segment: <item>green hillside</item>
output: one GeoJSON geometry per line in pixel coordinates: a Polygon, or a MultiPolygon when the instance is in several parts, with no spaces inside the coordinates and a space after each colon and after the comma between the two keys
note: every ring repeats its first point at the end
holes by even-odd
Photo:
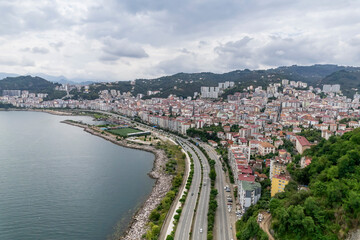
{"type": "MultiPolygon", "coordinates": [[[[306,151],[305,155],[313,157],[312,163],[304,169],[297,169],[294,164],[289,164],[288,169],[295,181],[291,181],[286,187],[284,193],[279,193],[272,198],[269,204],[272,220],[271,227],[274,231],[275,235],[275,239],[283,240],[287,239],[316,240],[320,240],[345,239],[350,230],[359,229],[360,217],[360,128],[342,135],[342,137],[331,137],[328,141],[322,140],[319,144],[306,151]],[[298,190],[297,184],[306,185],[310,186],[308,190],[298,190]]],[[[241,220],[237,223],[238,239],[247,239],[257,236],[261,239],[266,239],[263,232],[257,227],[256,218],[258,212],[266,209],[266,204],[257,204],[249,209],[241,220]]]]}
{"type": "Polygon", "coordinates": [[[341,70],[354,71],[359,69],[359,68],[330,65],[298,66],[281,67],[273,69],[263,70],[238,70],[221,74],[207,72],[197,73],[180,73],[153,79],[137,79],[133,86],[130,81],[123,81],[111,83],[99,83],[92,85],[92,90],[96,92],[107,89],[115,89],[124,92],[129,92],[135,95],[140,93],[146,95],[147,91],[161,91],[160,93],[151,97],[167,97],[171,94],[184,97],[193,96],[195,92],[200,92],[201,86],[217,86],[219,82],[231,81],[235,82],[236,87],[226,93],[224,97],[237,91],[241,91],[245,88],[251,85],[255,87],[260,86],[266,87],[270,83],[280,82],[283,79],[287,79],[295,81],[302,81],[314,86],[319,86],[319,82],[328,75],[341,70]]]}
{"type": "Polygon", "coordinates": [[[343,94],[349,97],[353,97],[353,96],[360,88],[360,71],[352,71],[340,70],[342,71],[335,72],[322,79],[319,84],[323,85],[326,84],[340,84],[341,86],[341,90],[343,94]]]}
{"type": "Polygon", "coordinates": [[[318,81],[335,72],[337,72],[343,70],[352,71],[360,68],[340,66],[329,64],[314,64],[316,65],[308,66],[298,66],[296,65],[284,67],[280,67],[273,70],[274,72],[281,73],[285,75],[291,75],[300,79],[305,82],[312,84],[318,81]]]}
{"type": "MultiPolygon", "coordinates": [[[[113,89],[118,90],[123,93],[128,91],[134,96],[141,94],[147,95],[147,91],[160,91],[160,93],[150,97],[167,97],[172,94],[183,97],[193,96],[195,92],[200,92],[201,86],[217,86],[219,82],[231,81],[235,82],[235,87],[225,92],[224,97],[237,91],[241,91],[245,88],[251,85],[255,87],[261,86],[265,88],[270,83],[277,83],[284,79],[307,82],[310,85],[320,87],[324,84],[334,84],[339,83],[345,95],[352,97],[360,83],[360,68],[331,65],[318,65],[309,66],[291,66],[265,70],[238,70],[226,73],[219,74],[207,72],[197,73],[180,73],[153,79],[138,79],[134,81],[125,81],[101,83],[95,83],[90,85],[89,93],[82,91],[73,90],[71,93],[74,99],[88,99],[90,100],[98,98],[98,93],[102,90],[108,90],[113,89]]],[[[64,96],[66,92],[60,92],[54,91],[56,84],[39,77],[23,76],[18,77],[10,77],[0,80],[0,93],[6,89],[28,90],[37,93],[49,93],[49,99],[60,98],[64,96]]]]}
{"type": "Polygon", "coordinates": [[[48,99],[51,99],[60,98],[66,95],[66,93],[65,92],[57,91],[56,92],[55,87],[59,85],[48,81],[44,79],[39,77],[25,76],[20,76],[18,77],[8,77],[1,80],[0,81],[0,94],[2,94],[3,90],[26,90],[32,93],[47,93],[48,95],[48,99]]]}

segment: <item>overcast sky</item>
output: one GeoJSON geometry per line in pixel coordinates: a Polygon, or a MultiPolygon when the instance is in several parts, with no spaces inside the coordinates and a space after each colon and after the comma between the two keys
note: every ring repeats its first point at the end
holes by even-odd
{"type": "Polygon", "coordinates": [[[320,63],[360,66],[360,0],[305,0],[301,1],[277,0],[99,0],[0,0],[0,72],[23,74],[43,73],[56,76],[61,75],[71,78],[106,80],[129,80],[139,78],[150,78],[182,72],[198,72],[207,71],[220,73],[238,69],[260,69],[288,65],[308,65],[320,63]]]}

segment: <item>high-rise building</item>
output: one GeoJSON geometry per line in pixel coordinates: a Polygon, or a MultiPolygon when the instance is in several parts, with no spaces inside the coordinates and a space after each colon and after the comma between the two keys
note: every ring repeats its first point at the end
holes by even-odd
{"type": "Polygon", "coordinates": [[[329,85],[325,84],[324,86],[323,84],[323,92],[326,93],[336,93],[340,92],[340,85],[338,84],[333,85],[329,85]]]}
{"type": "Polygon", "coordinates": [[[21,90],[3,90],[3,96],[21,96],[21,90]]]}

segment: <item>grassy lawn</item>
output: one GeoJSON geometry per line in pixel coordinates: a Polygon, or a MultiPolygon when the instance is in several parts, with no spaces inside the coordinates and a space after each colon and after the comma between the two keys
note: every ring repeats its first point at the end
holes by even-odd
{"type": "Polygon", "coordinates": [[[118,135],[123,137],[127,137],[127,134],[132,133],[136,133],[141,132],[143,131],[131,128],[119,128],[121,129],[107,130],[107,131],[113,134],[118,135]]]}

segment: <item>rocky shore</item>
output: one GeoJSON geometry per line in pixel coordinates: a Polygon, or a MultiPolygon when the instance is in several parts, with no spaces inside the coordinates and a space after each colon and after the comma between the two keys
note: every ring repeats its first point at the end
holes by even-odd
{"type": "Polygon", "coordinates": [[[61,111],[46,109],[33,109],[17,108],[1,109],[0,107],[0,111],[24,111],[39,112],[43,112],[48,113],[54,115],[65,116],[69,116],[74,114],[71,112],[61,111]]]}
{"type": "Polygon", "coordinates": [[[30,111],[41,112],[43,112],[55,115],[63,116],[67,116],[74,115],[71,112],[59,111],[47,109],[35,109],[30,111]]]}
{"type": "Polygon", "coordinates": [[[172,176],[165,174],[163,170],[167,161],[167,158],[164,151],[155,148],[155,147],[147,145],[142,145],[131,143],[125,140],[117,140],[115,136],[108,133],[102,131],[96,127],[78,123],[71,121],[63,121],[63,123],[83,128],[87,132],[94,135],[101,137],[115,144],[125,147],[151,152],[155,155],[155,159],[152,171],[149,174],[150,177],[156,179],[156,182],[149,197],[148,198],[134,216],[129,226],[126,231],[120,239],[123,240],[127,240],[142,239],[142,236],[146,233],[149,216],[152,210],[155,209],[162,199],[170,189],[171,187],[172,176]]]}

